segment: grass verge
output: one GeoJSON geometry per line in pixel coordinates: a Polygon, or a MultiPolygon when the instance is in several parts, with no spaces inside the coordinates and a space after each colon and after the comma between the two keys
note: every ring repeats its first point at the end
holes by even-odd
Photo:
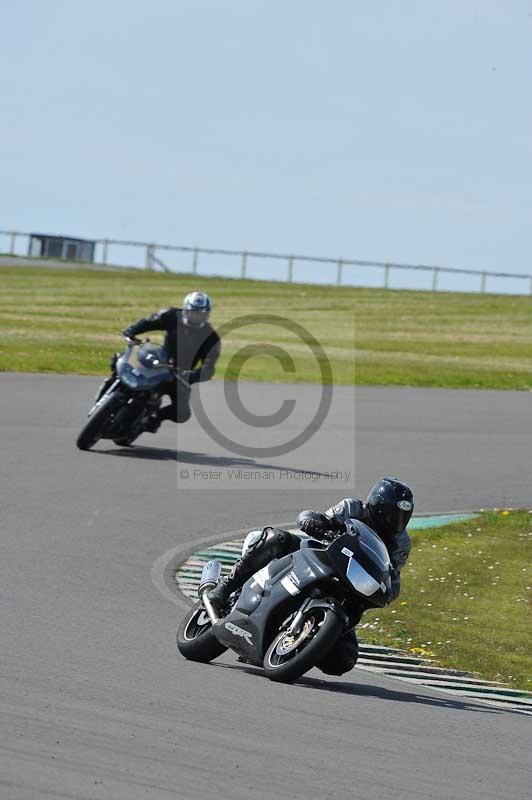
{"type": "MultiPolygon", "coordinates": [[[[331,362],[335,383],[367,385],[394,385],[511,389],[532,389],[532,302],[528,297],[439,293],[305,285],[150,273],[139,270],[60,269],[21,266],[0,268],[0,371],[12,371],[99,374],[106,372],[110,353],[122,345],[118,332],[130,322],[161,307],[179,304],[184,293],[200,287],[214,296],[213,322],[216,327],[242,314],[275,313],[300,323],[322,344],[331,362]]],[[[255,326],[237,330],[225,338],[218,376],[223,375],[231,358],[242,347],[262,340],[286,348],[294,358],[294,371],[286,374],[272,356],[256,356],[245,362],[242,378],[263,381],[319,382],[320,372],[308,346],[283,327],[255,326]]]]}
{"type": "Polygon", "coordinates": [[[502,681],[532,692],[532,511],[486,512],[473,520],[449,526],[412,533],[413,551],[402,573],[402,594],[396,603],[384,610],[367,612],[363,621],[362,636],[368,643],[393,645],[435,659],[440,665],[475,672],[485,679],[502,681]]]}

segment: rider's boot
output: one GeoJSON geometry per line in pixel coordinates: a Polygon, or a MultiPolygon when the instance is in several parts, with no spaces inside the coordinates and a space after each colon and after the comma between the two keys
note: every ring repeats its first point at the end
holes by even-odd
{"type": "Polygon", "coordinates": [[[111,356],[109,364],[111,372],[108,378],[105,379],[101,385],[96,396],[95,401],[96,403],[105,394],[117,378],[116,369],[116,365],[121,353],[117,352],[111,356]]]}
{"type": "Polygon", "coordinates": [[[116,379],[116,375],[113,374],[106,378],[100,386],[96,395],[94,403],[98,402],[109,389],[112,385],[116,379]]]}
{"type": "Polygon", "coordinates": [[[153,414],[148,418],[144,424],[144,429],[146,432],[155,433],[159,428],[161,424],[162,420],[158,414],[153,414]]]}
{"type": "Polygon", "coordinates": [[[149,417],[144,426],[145,431],[152,433],[157,432],[162,422],[166,420],[171,420],[175,421],[175,414],[173,404],[170,404],[160,408],[149,417]]]}
{"type": "Polygon", "coordinates": [[[225,610],[229,602],[230,595],[242,586],[261,566],[254,566],[257,559],[257,552],[250,552],[245,555],[234,564],[229,574],[221,579],[215,587],[206,595],[218,614],[225,610]]]}

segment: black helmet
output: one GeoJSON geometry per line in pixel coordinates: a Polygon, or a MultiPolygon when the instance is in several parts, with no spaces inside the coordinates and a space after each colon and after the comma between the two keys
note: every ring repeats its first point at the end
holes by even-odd
{"type": "Polygon", "coordinates": [[[182,318],[185,325],[192,327],[202,327],[208,319],[211,310],[212,304],[210,296],[203,292],[193,292],[186,295],[183,302],[182,318]]]}
{"type": "Polygon", "coordinates": [[[366,501],[368,514],[377,532],[386,535],[394,535],[405,529],[412,515],[414,505],[412,492],[408,486],[395,478],[384,477],[371,488],[366,501]]]}

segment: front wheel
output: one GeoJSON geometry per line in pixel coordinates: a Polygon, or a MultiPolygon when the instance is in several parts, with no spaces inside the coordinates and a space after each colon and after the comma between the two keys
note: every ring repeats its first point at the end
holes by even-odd
{"type": "Polygon", "coordinates": [[[110,419],[118,410],[124,401],[123,396],[113,393],[94,411],[81,431],[76,442],[78,448],[82,450],[90,450],[102,437],[110,419]]]}
{"type": "Polygon", "coordinates": [[[212,630],[211,622],[201,602],[198,602],[187,614],[179,626],[177,633],[177,649],[186,659],[198,662],[208,663],[225,652],[227,648],[217,640],[212,630]]]}
{"type": "Polygon", "coordinates": [[[273,641],[267,651],[263,661],[263,666],[267,677],[272,681],[285,682],[292,682],[322,661],[337,641],[344,629],[344,624],[330,608],[317,606],[309,608],[304,614],[303,620],[298,632],[290,634],[285,630],[278,634],[273,641]]]}

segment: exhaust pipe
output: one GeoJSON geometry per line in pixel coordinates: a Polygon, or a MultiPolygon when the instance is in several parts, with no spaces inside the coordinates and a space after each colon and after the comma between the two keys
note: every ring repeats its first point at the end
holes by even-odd
{"type": "Polygon", "coordinates": [[[217,622],[219,618],[215,610],[206,595],[211,590],[216,586],[220,578],[222,567],[221,562],[217,560],[211,560],[204,565],[198,590],[198,594],[213,625],[217,622]]]}

